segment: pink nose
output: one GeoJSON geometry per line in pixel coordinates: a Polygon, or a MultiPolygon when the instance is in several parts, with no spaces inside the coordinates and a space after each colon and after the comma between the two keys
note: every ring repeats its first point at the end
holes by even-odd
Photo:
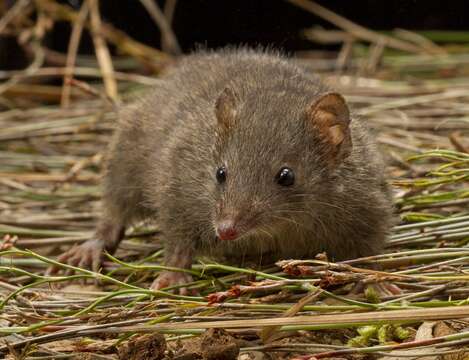
{"type": "Polygon", "coordinates": [[[217,230],[217,234],[220,240],[233,240],[237,238],[238,236],[238,232],[233,221],[231,220],[224,220],[218,224],[217,230]]]}

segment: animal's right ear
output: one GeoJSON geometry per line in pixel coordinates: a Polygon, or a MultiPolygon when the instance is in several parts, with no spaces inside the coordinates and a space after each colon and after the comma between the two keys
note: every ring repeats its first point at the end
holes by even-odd
{"type": "Polygon", "coordinates": [[[217,100],[215,106],[215,112],[217,119],[219,128],[221,131],[221,133],[225,133],[231,130],[235,124],[236,117],[237,99],[235,94],[231,88],[227,87],[222,91],[217,100]]]}
{"type": "Polygon", "coordinates": [[[352,144],[350,128],[350,112],[345,100],[342,96],[336,93],[327,93],[314,101],[307,109],[306,114],[306,118],[307,128],[319,135],[322,140],[328,147],[330,157],[335,160],[347,157],[350,153],[352,148],[352,144]]]}

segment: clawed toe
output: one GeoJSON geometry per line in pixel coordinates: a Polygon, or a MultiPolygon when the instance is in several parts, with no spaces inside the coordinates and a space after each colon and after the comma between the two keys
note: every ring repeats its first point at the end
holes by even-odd
{"type": "Polygon", "coordinates": [[[177,272],[164,271],[155,279],[150,288],[153,290],[159,290],[170,287],[177,286],[181,286],[173,291],[181,295],[188,295],[193,292],[189,290],[183,286],[193,281],[192,275],[187,273],[177,272]]]}
{"type": "MultiPolygon", "coordinates": [[[[65,253],[58,257],[57,261],[60,263],[66,264],[70,266],[86,269],[93,268],[94,272],[98,270],[101,262],[101,258],[103,251],[103,249],[100,242],[96,240],[90,240],[78,246],[74,246],[65,253]]],[[[54,275],[61,272],[62,268],[58,265],[52,265],[46,270],[45,274],[48,276],[54,275]]],[[[64,271],[64,276],[69,276],[73,274],[74,270],[69,268],[64,271]]]]}

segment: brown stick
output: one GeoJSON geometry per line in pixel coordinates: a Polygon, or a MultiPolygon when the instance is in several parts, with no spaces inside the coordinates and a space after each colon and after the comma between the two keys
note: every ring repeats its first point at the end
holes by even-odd
{"type": "MultiPolygon", "coordinates": [[[[317,299],[322,293],[322,289],[318,288],[309,293],[301,299],[283,314],[284,317],[292,317],[302,310],[304,306],[313,301],[317,299]]],[[[280,330],[280,326],[268,326],[263,328],[263,329],[260,333],[260,337],[263,341],[264,344],[271,342],[275,339],[275,334],[280,330]]]]}
{"type": "Polygon", "coordinates": [[[469,148],[466,146],[464,144],[461,137],[461,133],[459,132],[453,132],[449,135],[449,139],[451,143],[455,148],[458,151],[466,153],[469,153],[469,148]]]}
{"type": "MultiPolygon", "coordinates": [[[[446,346],[446,337],[444,336],[428,339],[406,342],[394,345],[387,345],[381,346],[382,350],[392,350],[407,349],[426,346],[440,344],[444,342],[446,346]]],[[[363,352],[363,348],[353,348],[351,349],[345,349],[329,351],[318,353],[314,355],[308,355],[292,358],[289,360],[315,360],[325,358],[337,357],[341,355],[357,353],[363,352]]],[[[389,358],[399,358],[400,356],[396,354],[395,355],[389,354],[389,358]]],[[[436,355],[437,353],[434,348],[432,352],[436,355]]],[[[417,353],[416,356],[411,358],[413,359],[417,358],[417,353]]]]}
{"type": "Polygon", "coordinates": [[[310,0],[286,0],[291,3],[316,15],[347,31],[356,37],[360,39],[376,43],[384,42],[386,46],[400,50],[416,53],[429,52],[431,49],[425,49],[408,42],[385,35],[379,34],[353,22],[310,0]]]}
{"type": "Polygon", "coordinates": [[[105,89],[107,94],[112,100],[117,101],[118,99],[117,84],[114,74],[114,70],[110,54],[102,33],[101,17],[99,11],[98,0],[88,0],[88,5],[90,9],[91,27],[91,31],[95,49],[96,56],[101,69],[105,89]]]}
{"type": "Polygon", "coordinates": [[[24,8],[29,5],[30,1],[31,0],[20,0],[15,3],[6,13],[0,20],[0,35],[8,25],[17,15],[21,14],[24,8]]]}
{"type": "MultiPolygon", "coordinates": [[[[459,319],[469,317],[469,305],[464,306],[454,306],[428,309],[422,308],[401,310],[354,313],[314,316],[283,317],[263,319],[252,319],[217,321],[213,321],[186,323],[163,323],[156,325],[138,327],[138,331],[152,331],[178,329],[193,329],[224,328],[228,329],[241,328],[256,328],[260,326],[285,326],[289,325],[310,326],[324,326],[338,324],[372,324],[378,322],[394,322],[396,323],[410,321],[415,322],[450,319],[459,319]]],[[[131,329],[120,328],[121,332],[136,330],[135,328],[131,329]]]]}
{"type": "Polygon", "coordinates": [[[75,63],[81,36],[83,30],[84,24],[89,13],[89,9],[88,2],[84,2],[81,8],[77,19],[74,23],[71,34],[68,49],[67,55],[65,72],[63,82],[62,94],[61,99],[61,107],[68,107],[70,103],[71,87],[71,82],[73,75],[73,71],[75,63]]]}
{"type": "MultiPolygon", "coordinates": [[[[177,0],[166,0],[163,10],[163,13],[165,17],[167,22],[171,28],[175,11],[176,6],[177,4],[177,0]]],[[[163,51],[168,52],[170,51],[170,46],[167,42],[167,41],[166,37],[162,35],[161,38],[161,46],[163,51]]]]}
{"type": "Polygon", "coordinates": [[[169,25],[170,24],[171,24],[173,19],[176,6],[177,2],[177,0],[166,0],[163,11],[165,17],[169,25]]]}
{"type": "Polygon", "coordinates": [[[443,48],[439,46],[429,39],[417,33],[407,30],[398,28],[393,31],[395,35],[401,38],[409,41],[413,43],[417,44],[423,48],[428,49],[428,52],[444,54],[448,52],[443,48]]]}
{"type": "MultiPolygon", "coordinates": [[[[67,174],[54,174],[32,173],[14,173],[0,172],[0,177],[26,182],[67,182],[67,174]]],[[[87,175],[83,175],[79,174],[74,178],[74,182],[95,182],[99,180],[99,176],[94,174],[87,175]]]]}
{"type": "MultiPolygon", "coordinates": [[[[108,41],[113,44],[122,52],[138,59],[156,71],[160,70],[171,62],[171,57],[167,54],[137,41],[127,35],[127,34],[108,23],[102,21],[101,26],[101,33],[106,39],[108,41]]],[[[47,13],[51,18],[58,20],[63,20],[71,22],[75,22],[78,17],[78,12],[74,11],[70,6],[65,5],[49,0],[42,0],[35,3],[39,8],[47,13]]],[[[90,28],[89,22],[86,22],[85,27],[90,28]]]]}
{"type": "Polygon", "coordinates": [[[170,25],[165,16],[155,1],[151,0],[140,0],[140,1],[152,18],[158,27],[160,29],[163,41],[162,42],[170,53],[173,55],[179,55],[181,52],[181,50],[176,37],[170,25]]]}

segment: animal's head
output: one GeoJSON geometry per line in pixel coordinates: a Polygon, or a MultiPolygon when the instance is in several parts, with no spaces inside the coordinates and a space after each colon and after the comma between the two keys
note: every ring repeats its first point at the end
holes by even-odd
{"type": "Polygon", "coordinates": [[[216,166],[213,170],[213,180],[216,184],[215,206],[213,212],[213,224],[219,240],[234,240],[247,235],[258,234],[271,235],[280,225],[304,223],[313,212],[320,210],[320,199],[324,197],[324,188],[323,184],[331,173],[351,152],[350,115],[348,107],[343,97],[336,93],[313,94],[309,96],[293,91],[277,91],[273,89],[259,90],[259,93],[239,94],[231,88],[226,88],[219,96],[215,105],[215,115],[217,120],[216,149],[214,153],[216,166]]]}

